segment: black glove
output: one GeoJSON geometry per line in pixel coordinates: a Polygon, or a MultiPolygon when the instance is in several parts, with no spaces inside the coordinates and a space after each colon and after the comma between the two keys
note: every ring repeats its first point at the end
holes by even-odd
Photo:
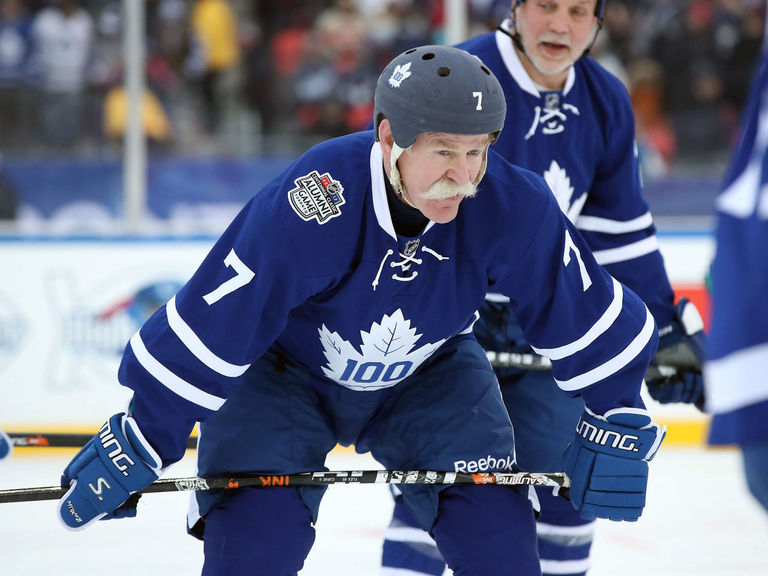
{"type": "Polygon", "coordinates": [[[682,402],[696,405],[699,409],[703,409],[704,399],[704,386],[702,370],[706,347],[706,336],[703,330],[703,322],[697,309],[686,297],[677,302],[676,317],[668,324],[659,328],[659,345],[645,378],[649,394],[660,403],[682,402]]]}

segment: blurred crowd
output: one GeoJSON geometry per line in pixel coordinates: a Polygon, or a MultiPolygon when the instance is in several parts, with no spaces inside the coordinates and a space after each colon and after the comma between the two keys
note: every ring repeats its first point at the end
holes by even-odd
{"type": "MultiPolygon", "coordinates": [[[[373,91],[379,71],[394,55],[413,45],[445,42],[445,17],[442,0],[146,0],[146,86],[142,114],[153,153],[245,155],[273,151],[298,151],[319,139],[365,128],[371,120],[373,91]]],[[[660,175],[681,163],[708,164],[723,159],[734,139],[739,114],[762,41],[764,0],[607,0],[604,28],[591,54],[624,81],[636,110],[639,140],[647,171],[660,175]]],[[[127,106],[123,83],[123,0],[0,0],[0,149],[7,154],[61,153],[86,155],[118,153],[125,128],[127,106]]],[[[467,0],[468,36],[492,30],[509,12],[510,0],[467,0]]]]}

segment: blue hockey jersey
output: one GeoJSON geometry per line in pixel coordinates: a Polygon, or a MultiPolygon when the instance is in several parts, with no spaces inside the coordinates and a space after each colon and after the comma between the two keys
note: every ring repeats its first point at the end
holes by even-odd
{"type": "Polygon", "coordinates": [[[486,174],[475,198],[463,200],[456,218],[447,224],[430,223],[418,237],[400,237],[394,230],[387,201],[381,149],[370,130],[335,139],[312,148],[253,197],[219,239],[193,276],[167,304],[156,312],[129,341],[119,372],[120,382],[134,390],[132,411],[142,430],[167,464],[181,457],[192,425],[217,411],[252,362],[271,348],[331,385],[366,391],[397,385],[420,368],[443,343],[460,334],[469,333],[488,289],[507,297],[529,341],[553,361],[553,375],[566,393],[583,395],[588,405],[599,414],[618,406],[642,406],[638,388],[657,343],[653,318],[641,300],[599,267],[578,231],[567,221],[541,176],[511,165],[490,150],[486,174]]]}
{"type": "MultiPolygon", "coordinates": [[[[649,208],[644,198],[638,162],[633,111],[626,90],[620,81],[588,57],[581,58],[571,69],[563,91],[547,91],[536,85],[522,66],[510,36],[498,31],[475,37],[457,46],[481,58],[498,78],[506,95],[507,113],[504,129],[493,148],[511,163],[533,171],[544,177],[564,213],[582,234],[599,262],[616,278],[636,292],[649,307],[659,325],[666,324],[674,317],[674,295],[665,270],[649,208]]],[[[509,31],[509,20],[500,25],[509,31]]],[[[491,294],[490,300],[505,300],[491,294]]]]}
{"type": "Polygon", "coordinates": [[[708,349],[709,360],[705,366],[706,406],[713,415],[709,441],[714,444],[738,443],[743,444],[768,439],[768,379],[765,375],[768,368],[768,84],[768,54],[764,51],[743,116],[741,139],[735,151],[716,204],[718,215],[716,255],[711,269],[712,293],[712,318],[708,349]]]}

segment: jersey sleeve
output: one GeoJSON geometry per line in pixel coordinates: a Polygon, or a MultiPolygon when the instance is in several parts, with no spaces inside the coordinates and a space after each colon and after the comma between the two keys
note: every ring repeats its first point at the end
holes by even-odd
{"type": "Polygon", "coordinates": [[[284,327],[290,310],[308,297],[312,289],[303,276],[291,243],[265,196],[257,195],[246,206],[213,247],[193,276],[167,304],[156,311],[132,338],[125,350],[118,375],[120,383],[134,390],[131,409],[143,432],[167,464],[183,456],[185,441],[196,422],[207,418],[221,407],[229,391],[238,384],[252,361],[265,352],[284,327]]]}
{"type": "Polygon", "coordinates": [[[559,387],[569,395],[581,395],[590,409],[599,414],[616,407],[643,407],[640,389],[645,372],[658,344],[656,325],[649,310],[637,295],[610,275],[597,263],[583,237],[565,218],[551,195],[546,195],[548,199],[529,249],[500,286],[500,292],[507,295],[526,338],[536,352],[552,360],[553,375],[559,387]]]}
{"type": "Polygon", "coordinates": [[[609,273],[636,292],[648,306],[660,325],[669,321],[674,315],[674,296],[659,247],[652,216],[643,192],[635,135],[634,118],[630,102],[623,87],[614,90],[603,89],[607,96],[603,108],[597,113],[601,120],[605,152],[597,168],[587,201],[575,224],[591,247],[597,262],[606,267],[609,273]]]}

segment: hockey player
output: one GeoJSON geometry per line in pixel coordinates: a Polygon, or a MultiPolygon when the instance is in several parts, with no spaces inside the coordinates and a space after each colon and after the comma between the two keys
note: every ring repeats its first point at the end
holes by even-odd
{"type": "MultiPolygon", "coordinates": [[[[480,57],[499,79],[506,96],[508,110],[505,127],[492,149],[514,164],[543,175],[566,216],[582,234],[598,260],[615,277],[642,297],[660,326],[660,363],[680,366],[674,375],[647,382],[651,395],[661,402],[702,403],[703,393],[701,366],[704,339],[700,317],[692,304],[682,300],[677,307],[660,252],[651,215],[642,191],[631,104],[624,85],[585,54],[599,32],[606,0],[512,0],[510,17],[493,33],[481,35],[458,46],[480,57]]],[[[518,462],[522,468],[532,470],[560,470],[563,455],[583,408],[583,399],[563,397],[549,373],[501,368],[496,371],[515,431],[518,462]]],[[[542,509],[537,526],[542,567],[544,574],[584,575],[588,567],[595,522],[576,511],[569,503],[543,488],[537,489],[542,509]]],[[[393,519],[385,537],[382,557],[383,573],[442,575],[445,566],[431,540],[418,530],[402,502],[396,501],[393,519]]],[[[491,289],[474,331],[480,344],[488,351],[532,353],[507,296],[491,289]]]]}
{"type": "MultiPolygon", "coordinates": [[[[553,362],[553,374],[565,394],[583,396],[586,406],[567,454],[573,504],[592,516],[635,521],[644,509],[648,466],[665,434],[646,412],[639,394],[641,381],[658,343],[656,325],[644,303],[597,264],[578,231],[568,222],[541,176],[511,165],[488,148],[503,126],[506,106],[499,81],[477,58],[453,47],[428,46],[411,49],[395,58],[380,75],[375,92],[375,129],[331,140],[314,147],[252,197],[181,290],[131,337],[118,372],[121,383],[134,391],[127,413],[115,414],[63,471],[62,485],[70,487],[57,508],[66,527],[80,529],[98,519],[136,514],[117,507],[183,455],[188,434],[199,420],[198,472],[203,476],[243,472],[293,473],[323,469],[327,453],[338,443],[371,453],[383,466],[394,469],[507,470],[515,467],[513,431],[492,370],[471,329],[488,288],[509,297],[527,339],[553,362]]],[[[323,487],[197,491],[189,513],[189,530],[204,540],[204,575],[297,574],[311,547],[323,487]]],[[[533,510],[527,492],[499,485],[455,486],[403,485],[403,500],[420,527],[431,532],[450,567],[459,574],[540,575],[533,510]]]]}
{"type": "Polygon", "coordinates": [[[0,461],[9,458],[12,453],[13,449],[13,444],[11,440],[8,436],[4,431],[0,430],[0,461]]]}
{"type": "Polygon", "coordinates": [[[741,137],[716,204],[718,215],[716,255],[711,269],[712,299],[712,323],[708,351],[709,359],[705,366],[707,400],[705,405],[713,414],[709,439],[711,444],[738,444],[742,452],[747,485],[758,502],[768,511],[768,380],[765,375],[768,364],[768,257],[768,204],[766,192],[768,181],[768,135],[765,131],[768,121],[768,50],[764,41],[762,59],[756,72],[742,122],[741,137]]]}

